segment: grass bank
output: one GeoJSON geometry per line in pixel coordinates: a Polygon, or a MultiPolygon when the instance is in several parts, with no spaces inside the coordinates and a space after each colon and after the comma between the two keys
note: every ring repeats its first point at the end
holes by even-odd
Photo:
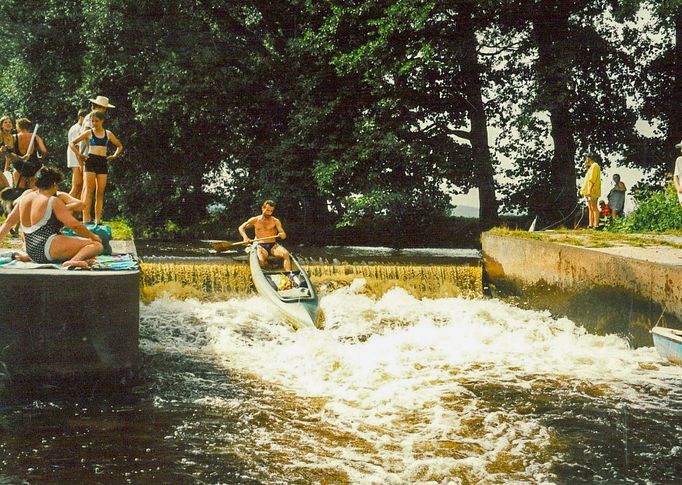
{"type": "Polygon", "coordinates": [[[503,227],[497,227],[490,230],[491,234],[559,243],[591,248],[602,248],[622,246],[639,247],[647,247],[662,246],[682,249],[682,231],[670,231],[663,233],[650,233],[634,234],[580,229],[576,230],[562,229],[534,232],[503,227]]]}

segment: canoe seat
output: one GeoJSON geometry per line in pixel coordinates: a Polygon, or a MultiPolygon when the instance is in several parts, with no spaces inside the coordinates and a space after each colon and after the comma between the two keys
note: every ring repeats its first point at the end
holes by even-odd
{"type": "Polygon", "coordinates": [[[310,296],[310,292],[309,292],[308,288],[301,287],[294,288],[283,290],[277,292],[280,297],[285,300],[290,299],[306,298],[310,296]]]}

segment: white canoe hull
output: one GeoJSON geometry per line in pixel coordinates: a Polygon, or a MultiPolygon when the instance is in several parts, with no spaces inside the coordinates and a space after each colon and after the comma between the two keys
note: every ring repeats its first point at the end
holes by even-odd
{"type": "Polygon", "coordinates": [[[296,291],[282,292],[276,291],[268,280],[268,276],[274,274],[283,272],[264,272],[259,264],[256,251],[252,250],[249,257],[249,261],[252,279],[257,292],[265,299],[275,306],[286,319],[297,329],[317,326],[320,316],[319,301],[315,290],[307,275],[295,257],[291,255],[293,271],[299,271],[307,286],[298,293],[296,291]]]}

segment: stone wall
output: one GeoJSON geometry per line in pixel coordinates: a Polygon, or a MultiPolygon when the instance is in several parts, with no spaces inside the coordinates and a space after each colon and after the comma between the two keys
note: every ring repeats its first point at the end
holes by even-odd
{"type": "Polygon", "coordinates": [[[0,275],[0,381],[28,378],[65,378],[89,375],[128,375],[136,369],[139,358],[138,343],[139,321],[139,271],[69,271],[53,269],[27,270],[3,269],[0,275]]]}
{"type": "Polygon", "coordinates": [[[482,237],[484,272],[484,286],[493,296],[512,299],[529,308],[547,309],[556,315],[566,316],[596,333],[616,333],[628,336],[634,345],[651,345],[650,328],[658,322],[664,322],[671,326],[679,326],[682,321],[682,267],[651,262],[569,245],[486,233],[482,237]]]}

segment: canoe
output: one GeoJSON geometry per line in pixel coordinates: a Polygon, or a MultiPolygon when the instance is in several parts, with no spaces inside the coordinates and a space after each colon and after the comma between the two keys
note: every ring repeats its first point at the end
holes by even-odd
{"type": "Polygon", "coordinates": [[[655,347],[660,356],[678,365],[682,365],[682,331],[674,329],[655,326],[651,331],[653,338],[655,347]]]}
{"type": "Polygon", "coordinates": [[[321,318],[317,293],[307,274],[301,266],[297,258],[291,253],[292,272],[285,272],[281,267],[281,259],[270,257],[269,265],[264,269],[260,267],[256,251],[254,247],[250,252],[249,261],[252,279],[258,293],[275,306],[296,329],[307,327],[319,327],[321,318]],[[277,262],[279,267],[274,269],[270,267],[273,261],[277,262]]]}

